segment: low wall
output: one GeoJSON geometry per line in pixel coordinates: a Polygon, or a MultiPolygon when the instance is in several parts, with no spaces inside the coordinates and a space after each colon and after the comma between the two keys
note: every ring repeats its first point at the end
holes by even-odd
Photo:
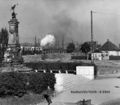
{"type": "Polygon", "coordinates": [[[87,56],[71,56],[71,59],[82,60],[86,60],[87,58],[87,56]]]}
{"type": "Polygon", "coordinates": [[[95,70],[94,66],[77,66],[76,69],[76,75],[80,75],[87,78],[91,80],[95,78],[95,70]]]}
{"type": "Polygon", "coordinates": [[[120,56],[109,56],[109,60],[120,60],[120,56]]]}

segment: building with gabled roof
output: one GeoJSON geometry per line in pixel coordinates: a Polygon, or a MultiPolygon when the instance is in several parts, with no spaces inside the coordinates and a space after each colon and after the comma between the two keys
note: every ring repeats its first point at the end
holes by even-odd
{"type": "Polygon", "coordinates": [[[110,56],[120,56],[120,49],[113,43],[108,39],[107,40],[99,50],[102,52],[102,59],[110,59],[110,56]]]}
{"type": "Polygon", "coordinates": [[[101,46],[97,52],[95,50],[94,53],[92,55],[92,59],[97,60],[106,60],[104,59],[109,60],[110,60],[112,55],[112,59],[115,60],[117,59],[115,58],[119,58],[118,57],[120,58],[120,50],[117,46],[108,39],[107,40],[102,46],[102,48],[101,46]],[[113,59],[114,57],[115,59],[113,59]]]}
{"type": "Polygon", "coordinates": [[[108,39],[107,40],[100,49],[102,51],[119,51],[119,48],[108,39]]]}

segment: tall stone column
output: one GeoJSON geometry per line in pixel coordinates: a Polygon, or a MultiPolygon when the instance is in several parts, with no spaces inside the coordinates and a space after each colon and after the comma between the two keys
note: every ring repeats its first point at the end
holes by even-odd
{"type": "Polygon", "coordinates": [[[10,35],[9,36],[9,40],[8,44],[11,45],[13,45],[18,46],[19,44],[19,40],[18,29],[18,25],[19,23],[17,19],[16,18],[12,18],[8,23],[9,23],[9,29],[10,35]]]}

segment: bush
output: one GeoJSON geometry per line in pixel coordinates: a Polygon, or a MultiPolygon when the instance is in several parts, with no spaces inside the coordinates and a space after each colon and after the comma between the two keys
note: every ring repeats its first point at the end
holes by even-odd
{"type": "Polygon", "coordinates": [[[39,94],[48,88],[48,86],[52,89],[54,89],[55,82],[55,78],[54,74],[51,74],[47,73],[49,74],[39,73],[27,73],[29,74],[23,73],[11,72],[7,72],[5,73],[1,73],[0,76],[0,97],[7,96],[15,96],[22,97],[25,93],[26,95],[27,91],[31,91],[31,92],[39,94]]]}
{"type": "Polygon", "coordinates": [[[71,59],[82,60],[88,59],[87,58],[87,56],[71,56],[71,59]]]}
{"type": "Polygon", "coordinates": [[[49,88],[53,90],[54,90],[54,86],[56,82],[55,75],[50,73],[45,73],[44,77],[43,77],[45,81],[47,84],[47,86],[51,87],[49,88]]]}
{"type": "Polygon", "coordinates": [[[7,95],[10,96],[8,95],[12,96],[10,95],[15,96],[21,96],[25,94],[26,92],[26,81],[23,75],[19,73],[9,72],[7,73],[1,73],[0,76],[0,94],[1,96],[5,96],[7,95]]]}
{"type": "Polygon", "coordinates": [[[49,89],[48,88],[48,85],[53,91],[54,89],[55,82],[55,78],[54,74],[47,73],[43,74],[45,73],[32,73],[31,75],[30,73],[29,79],[30,77],[29,82],[30,80],[29,89],[29,90],[35,93],[39,94],[45,90],[49,89]]]}
{"type": "Polygon", "coordinates": [[[75,45],[72,41],[72,43],[69,43],[66,50],[67,50],[67,53],[72,53],[75,49],[75,45]]]}
{"type": "Polygon", "coordinates": [[[30,73],[29,81],[30,85],[29,83],[29,90],[35,93],[41,94],[40,93],[45,90],[46,90],[48,86],[43,77],[44,76],[39,73],[32,73],[31,75],[30,73]]]}

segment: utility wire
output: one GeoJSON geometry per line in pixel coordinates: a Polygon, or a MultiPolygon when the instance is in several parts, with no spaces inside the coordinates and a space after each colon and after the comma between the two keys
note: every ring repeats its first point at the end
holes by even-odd
{"type": "Polygon", "coordinates": [[[120,14],[116,13],[111,13],[98,11],[91,11],[95,14],[99,14],[108,15],[116,15],[120,16],[120,14]]]}

